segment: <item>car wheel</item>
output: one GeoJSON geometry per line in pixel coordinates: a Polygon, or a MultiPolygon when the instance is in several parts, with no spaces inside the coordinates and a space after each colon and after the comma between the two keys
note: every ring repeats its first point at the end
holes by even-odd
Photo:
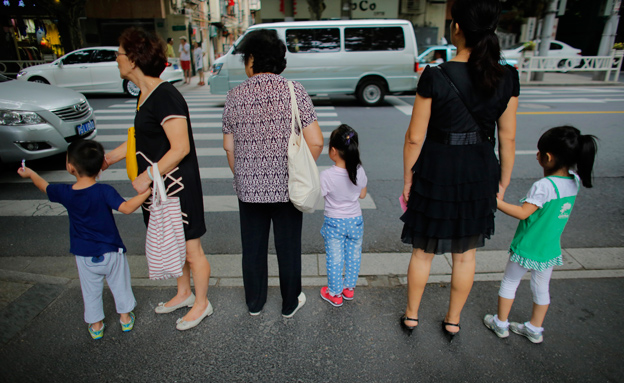
{"type": "Polygon", "coordinates": [[[375,106],[379,105],[383,102],[386,92],[384,82],[378,79],[369,79],[367,80],[363,80],[359,85],[356,91],[356,96],[361,103],[366,106],[375,106]]]}
{"type": "Polygon", "coordinates": [[[45,78],[41,77],[33,77],[27,80],[30,82],[45,84],[51,84],[45,78]]]}
{"type": "Polygon", "coordinates": [[[123,85],[124,91],[128,94],[134,97],[138,97],[139,93],[140,93],[140,89],[137,85],[132,82],[128,80],[124,80],[123,85]]]}
{"type": "Polygon", "coordinates": [[[557,65],[558,70],[561,72],[567,72],[570,68],[568,65],[569,60],[565,59],[564,60],[560,60],[557,65]]]}

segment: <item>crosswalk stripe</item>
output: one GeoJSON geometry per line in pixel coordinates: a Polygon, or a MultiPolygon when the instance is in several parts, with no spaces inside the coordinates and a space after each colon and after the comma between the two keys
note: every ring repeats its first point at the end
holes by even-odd
{"type": "MultiPolygon", "coordinates": [[[[0,202],[0,216],[7,217],[11,216],[15,217],[48,216],[66,216],[68,211],[60,204],[51,202],[47,200],[4,200],[0,202]]],[[[222,195],[218,196],[203,196],[204,206],[204,212],[234,212],[238,211],[238,199],[236,195],[222,195]]],[[[361,208],[367,210],[376,209],[376,205],[369,193],[364,199],[360,200],[360,204],[361,208]]],[[[322,212],[324,208],[322,200],[315,209],[322,212]]],[[[133,214],[140,214],[142,209],[137,209],[133,214]]],[[[123,214],[118,212],[114,211],[115,214],[123,214]]],[[[126,200],[132,197],[124,197],[126,200]]]]}
{"type": "MultiPolygon", "coordinates": [[[[193,137],[195,141],[214,140],[223,140],[223,133],[194,133],[193,137]]],[[[117,142],[121,143],[127,140],[127,135],[98,135],[96,138],[97,141],[102,142],[117,142]]],[[[329,138],[332,132],[327,132],[323,131],[322,134],[324,138],[329,138]]]]}

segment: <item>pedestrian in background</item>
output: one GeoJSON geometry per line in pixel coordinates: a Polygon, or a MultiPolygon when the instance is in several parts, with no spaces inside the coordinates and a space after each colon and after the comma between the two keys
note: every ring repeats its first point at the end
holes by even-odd
{"type": "Polygon", "coordinates": [[[543,339],[543,322],[550,303],[549,284],[554,267],[563,265],[561,246],[561,236],[574,205],[581,183],[588,188],[592,187],[591,178],[597,147],[595,135],[582,135],[578,129],[568,126],[561,126],[549,130],[542,135],[538,142],[537,161],[543,169],[544,178],[534,183],[520,206],[510,204],[498,198],[498,209],[504,213],[520,220],[509,250],[510,257],[499,290],[498,311],[496,315],[487,314],[483,319],[485,326],[492,330],[499,338],[509,337],[509,329],[514,333],[524,336],[534,343],[541,343],[543,339]],[[522,275],[531,270],[531,288],[533,295],[533,308],[530,320],[522,324],[507,321],[522,275]]]}
{"type": "Polygon", "coordinates": [[[320,177],[322,194],[325,200],[324,223],[321,230],[325,245],[328,286],[322,287],[320,293],[321,298],[339,308],[343,303],[343,299],[350,300],[354,299],[354,293],[359,273],[361,261],[363,234],[363,219],[359,199],[365,198],[367,191],[367,178],[361,163],[359,149],[359,139],[356,131],[346,124],[342,124],[330,134],[328,155],[335,165],[321,172],[320,177]]]}
{"type": "Polygon", "coordinates": [[[497,193],[502,197],[509,183],[515,155],[516,112],[518,104],[519,86],[518,73],[513,67],[500,65],[500,46],[495,32],[501,10],[500,0],[456,0],[452,7],[451,41],[457,48],[457,57],[436,67],[427,67],[419,80],[412,116],[405,138],[404,151],[404,186],[402,197],[407,203],[407,209],[401,218],[404,223],[401,241],[414,246],[408,269],[408,303],[404,314],[400,319],[400,325],[409,335],[418,326],[419,308],[435,254],[452,253],[452,271],[449,308],[442,322],[443,331],[450,339],[459,332],[461,312],[470,292],[474,280],[476,248],[484,247],[484,241],[494,233],[494,217],[497,193]],[[494,151],[494,139],[497,127],[499,140],[500,165],[494,151]]]}
{"type": "Polygon", "coordinates": [[[104,149],[99,142],[81,139],[71,143],[68,148],[66,160],[67,171],[75,177],[76,181],[73,185],[65,184],[50,184],[28,167],[21,167],[17,173],[23,178],[30,178],[37,187],[47,195],[50,201],[62,204],[68,212],[70,227],[70,252],[75,256],[84,303],[84,321],[89,324],[88,331],[93,339],[101,339],[105,328],[102,296],[105,278],[114,297],[116,310],[120,315],[120,324],[123,332],[132,331],[136,318],[132,311],[137,304],[132,291],[130,271],[126,256],[126,250],[115,223],[112,210],[116,210],[125,214],[132,214],[151,194],[149,189],[126,201],[119,194],[112,186],[98,183],[96,179],[100,172],[104,159],[104,149]]]}
{"type": "Polygon", "coordinates": [[[187,43],[186,37],[182,36],[180,38],[179,52],[180,56],[180,61],[181,67],[184,73],[185,84],[190,84],[191,78],[191,50],[190,45],[191,44],[187,43]]]}
{"type": "MultiPolygon", "coordinates": [[[[137,102],[137,111],[134,120],[138,174],[132,184],[138,192],[148,191],[153,178],[151,165],[157,162],[168,195],[179,198],[182,211],[186,244],[186,259],[182,276],[177,279],[177,294],[166,303],[161,303],[154,309],[157,314],[169,313],[181,308],[192,307],[184,317],[178,319],[176,329],[185,330],[195,327],[207,316],[212,315],[213,309],[207,297],[210,272],[210,266],[202,248],[200,238],[206,231],[201,180],[188,107],[184,98],[174,85],[159,78],[167,62],[164,40],[140,28],[128,28],[121,34],[117,61],[121,77],[137,84],[141,90],[137,102]],[[195,296],[191,289],[191,273],[195,288],[195,296]]],[[[104,169],[126,157],[127,151],[127,141],[107,154],[104,169]]],[[[144,223],[148,224],[150,199],[143,207],[144,223]]]]}
{"type": "MultiPolygon", "coordinates": [[[[302,213],[289,201],[287,152],[292,120],[291,95],[287,80],[279,75],[286,67],[286,47],[275,30],[259,29],[248,33],[236,48],[243,59],[248,79],[228,92],[223,113],[223,143],[229,165],[234,175],[234,188],[239,200],[239,209],[241,230],[243,278],[246,301],[250,315],[260,315],[267,298],[268,274],[267,260],[269,232],[272,222],[279,269],[280,290],[282,297],[282,315],[290,319],[305,303],[305,295],[301,289],[301,247],[302,213]]],[[[293,81],[294,90],[303,128],[302,133],[315,160],[320,156],[323,146],[323,138],[311,99],[301,84],[293,81]]]]}
{"type": "Polygon", "coordinates": [[[167,57],[170,58],[174,58],[176,57],[175,54],[173,47],[173,38],[169,37],[168,39],[167,37],[167,47],[166,45],[167,51],[167,57]]]}
{"type": "Polygon", "coordinates": [[[198,85],[202,86],[205,85],[204,79],[203,62],[203,58],[205,54],[202,49],[198,42],[193,42],[194,48],[193,53],[194,57],[195,67],[199,76],[199,80],[198,85]]]}

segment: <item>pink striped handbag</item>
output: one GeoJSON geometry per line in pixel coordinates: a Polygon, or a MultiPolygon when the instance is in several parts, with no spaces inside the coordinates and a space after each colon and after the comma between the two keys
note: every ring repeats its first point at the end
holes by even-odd
{"type": "Polygon", "coordinates": [[[167,196],[163,180],[158,169],[157,163],[153,163],[151,170],[154,178],[153,185],[152,203],[149,208],[150,214],[147,231],[145,251],[148,265],[150,279],[156,280],[182,277],[186,255],[186,244],[179,198],[167,196]]]}

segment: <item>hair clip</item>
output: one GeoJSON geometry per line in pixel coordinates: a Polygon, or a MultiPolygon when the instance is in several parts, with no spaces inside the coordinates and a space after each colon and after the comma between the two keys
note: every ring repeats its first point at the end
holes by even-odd
{"type": "Polygon", "coordinates": [[[351,139],[354,135],[354,133],[348,133],[345,140],[346,141],[346,145],[350,145],[350,141],[351,139]]]}

